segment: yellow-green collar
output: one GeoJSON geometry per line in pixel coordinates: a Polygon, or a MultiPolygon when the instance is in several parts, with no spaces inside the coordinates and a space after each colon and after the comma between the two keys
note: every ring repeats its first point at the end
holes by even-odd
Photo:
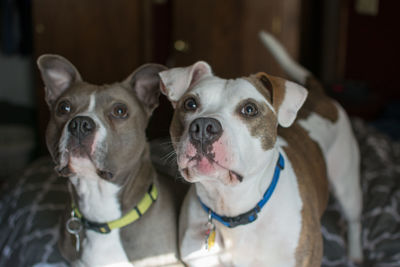
{"type": "Polygon", "coordinates": [[[124,227],[134,222],[140,218],[151,206],[153,202],[155,202],[158,197],[158,191],[155,185],[153,183],[149,188],[145,195],[137,205],[129,212],[125,215],[119,219],[105,223],[100,223],[92,222],[84,218],[72,201],[72,207],[75,218],[76,216],[82,222],[83,226],[87,229],[93,230],[100,233],[107,233],[111,232],[111,230],[124,227]]]}

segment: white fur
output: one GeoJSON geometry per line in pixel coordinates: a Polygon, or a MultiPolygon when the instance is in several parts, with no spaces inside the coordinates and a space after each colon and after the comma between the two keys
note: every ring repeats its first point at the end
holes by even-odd
{"type": "Polygon", "coordinates": [[[96,103],[95,96],[94,92],[90,97],[90,101],[89,106],[86,112],[79,114],[81,116],[87,116],[93,119],[93,120],[96,124],[96,131],[91,150],[92,158],[93,160],[98,161],[101,156],[95,153],[99,151],[103,154],[106,153],[107,149],[107,144],[106,146],[105,140],[107,136],[107,130],[103,123],[97,115],[95,111],[96,103]]]}
{"type": "Polygon", "coordinates": [[[178,101],[188,88],[202,78],[211,75],[211,68],[205,61],[200,61],[189,67],[179,68],[174,68],[170,70],[160,72],[159,75],[163,84],[161,87],[161,91],[166,94],[170,101],[174,102],[178,101]]]}
{"type": "MultiPolygon", "coordinates": [[[[71,158],[71,163],[77,175],[70,178],[71,182],[74,186],[78,195],[80,212],[86,219],[96,222],[105,222],[114,220],[120,218],[122,214],[118,198],[119,187],[97,176],[96,170],[91,161],[83,158],[71,158]]],[[[82,246],[82,256],[79,261],[74,263],[75,266],[104,266],[118,262],[128,264],[129,261],[122,246],[119,233],[119,229],[116,229],[107,234],[102,234],[89,230],[86,231],[86,237],[83,241],[82,246]]]]}
{"type": "Polygon", "coordinates": [[[92,162],[86,158],[78,158],[72,157],[70,163],[76,175],[70,178],[71,181],[77,191],[79,199],[79,206],[80,210],[86,219],[96,222],[104,222],[118,219],[121,215],[118,198],[118,193],[120,189],[118,186],[103,179],[98,176],[92,162]]]}
{"type": "Polygon", "coordinates": [[[88,110],[89,113],[93,113],[94,111],[94,109],[96,105],[96,100],[95,95],[93,92],[90,96],[90,100],[88,110]]]}
{"type": "Polygon", "coordinates": [[[283,127],[289,127],[294,121],[296,119],[297,113],[305,101],[308,94],[308,91],[303,87],[295,83],[286,80],[285,85],[285,97],[279,108],[278,115],[278,120],[279,124],[283,127]]]}
{"type": "Polygon", "coordinates": [[[263,31],[259,31],[259,36],[262,42],[271,53],[281,66],[288,75],[296,81],[301,84],[305,83],[307,77],[311,75],[309,71],[304,68],[291,58],[285,48],[270,34],[263,31]]]}
{"type": "Polygon", "coordinates": [[[323,118],[315,113],[311,113],[311,114],[307,119],[298,121],[301,126],[308,131],[310,137],[319,144],[325,157],[332,146],[336,136],[339,129],[337,129],[336,125],[328,120],[323,118]]]}
{"type": "MultiPolygon", "coordinates": [[[[95,172],[95,168],[89,160],[80,158],[71,158],[72,163],[79,176],[71,177],[70,179],[76,190],[79,198],[79,208],[83,216],[89,220],[96,222],[105,222],[114,220],[120,218],[122,214],[118,198],[119,187],[98,177],[95,172]]],[[[80,259],[73,264],[76,266],[106,266],[109,264],[122,263],[126,266],[130,266],[129,261],[122,246],[120,238],[119,229],[115,229],[106,235],[89,230],[86,231],[86,237],[83,241],[82,246],[82,255],[80,259]]]]}

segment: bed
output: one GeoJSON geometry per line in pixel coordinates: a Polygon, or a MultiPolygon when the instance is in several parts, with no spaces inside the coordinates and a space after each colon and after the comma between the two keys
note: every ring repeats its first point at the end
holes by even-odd
{"type": "MultiPolygon", "coordinates": [[[[53,170],[53,164],[49,157],[43,157],[34,162],[20,175],[7,184],[0,196],[0,267],[7,266],[35,266],[62,267],[68,265],[62,258],[57,249],[59,215],[64,210],[68,197],[66,186],[66,179],[58,177],[53,170]]],[[[361,120],[353,119],[353,127],[359,142],[362,158],[362,167],[361,178],[364,200],[362,224],[363,228],[363,244],[365,260],[362,266],[372,266],[381,267],[400,266],[400,143],[392,140],[361,120]]],[[[346,252],[346,225],[340,207],[333,197],[330,198],[328,207],[322,219],[322,231],[324,239],[324,254],[322,266],[356,266],[347,259],[346,252]]],[[[166,158],[170,148],[166,147],[164,141],[156,140],[152,142],[153,160],[157,169],[162,172],[170,175],[174,180],[177,176],[174,168],[166,158]]]]}

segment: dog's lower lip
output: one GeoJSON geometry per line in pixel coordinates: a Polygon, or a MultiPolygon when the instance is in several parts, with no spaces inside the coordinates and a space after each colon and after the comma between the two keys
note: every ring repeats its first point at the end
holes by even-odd
{"type": "MultiPolygon", "coordinates": [[[[204,155],[208,160],[214,164],[215,164],[222,168],[227,170],[229,173],[230,178],[231,176],[231,180],[234,180],[235,178],[240,182],[244,181],[243,180],[243,176],[236,172],[228,168],[221,165],[217,162],[211,158],[204,155]]],[[[190,162],[194,160],[200,160],[201,156],[200,155],[196,155],[192,157],[190,157],[188,162],[190,162]]],[[[181,171],[188,177],[189,177],[189,169],[187,168],[183,168],[181,171]]]]}
{"type": "Polygon", "coordinates": [[[207,158],[209,159],[209,160],[220,167],[229,171],[230,178],[231,177],[237,176],[236,177],[239,182],[242,182],[243,180],[243,176],[232,170],[231,170],[228,168],[224,166],[223,166],[217,162],[212,159],[207,158]]]}
{"type": "Polygon", "coordinates": [[[243,176],[242,176],[239,174],[231,170],[229,171],[230,177],[232,177],[236,176],[237,180],[240,182],[244,181],[243,180],[243,176]]]}

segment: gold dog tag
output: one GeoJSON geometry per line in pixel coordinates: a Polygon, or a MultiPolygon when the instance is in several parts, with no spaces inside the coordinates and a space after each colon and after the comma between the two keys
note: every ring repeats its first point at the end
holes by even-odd
{"type": "Polygon", "coordinates": [[[216,233],[215,230],[215,226],[214,229],[211,229],[207,230],[206,235],[206,250],[210,251],[214,245],[215,243],[215,237],[216,233]]]}
{"type": "Polygon", "coordinates": [[[209,213],[207,225],[207,229],[205,235],[206,236],[205,241],[205,247],[207,251],[210,251],[214,245],[215,243],[215,238],[216,234],[215,227],[214,223],[212,222],[211,211],[209,213]]]}

